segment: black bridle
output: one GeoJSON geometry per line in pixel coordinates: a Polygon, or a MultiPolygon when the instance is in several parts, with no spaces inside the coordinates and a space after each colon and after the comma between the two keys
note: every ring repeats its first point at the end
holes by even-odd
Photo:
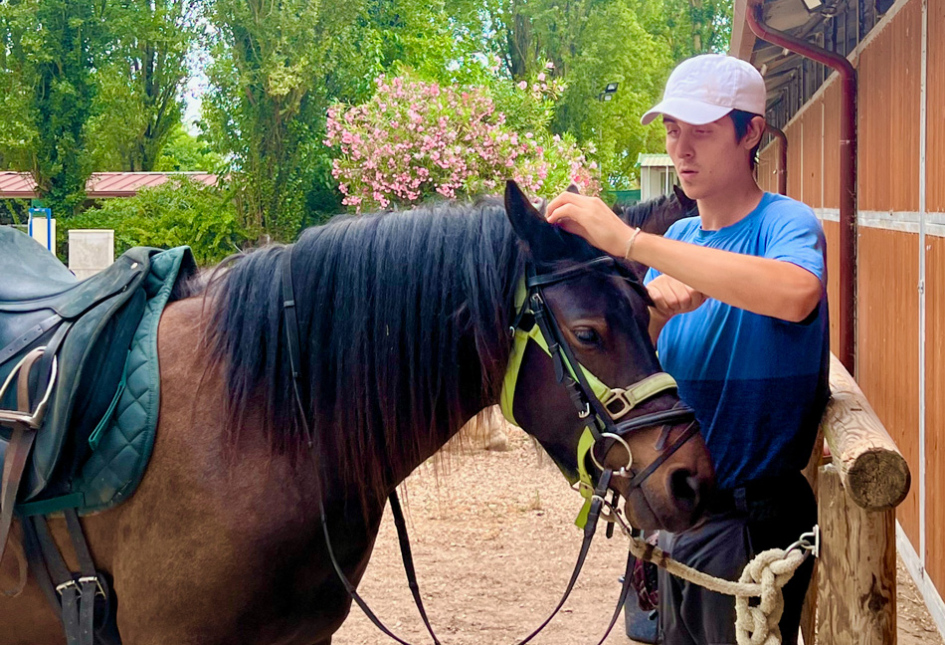
{"type": "MultiPolygon", "coordinates": [[[[526,283],[528,298],[537,325],[547,340],[554,363],[558,382],[566,386],[581,416],[594,416],[587,426],[594,435],[595,447],[609,436],[620,437],[642,428],[657,425],[670,426],[690,421],[689,426],[673,445],[661,451],[659,457],[643,471],[634,474],[631,467],[630,488],[637,487],[697,432],[693,412],[686,406],[637,416],[617,424],[609,410],[594,394],[543,295],[543,288],[573,279],[602,267],[608,267],[621,272],[622,267],[609,257],[602,257],[580,265],[548,274],[536,275],[533,267],[528,266],[526,283]]],[[[287,351],[289,358],[294,399],[298,408],[299,418],[307,437],[311,435],[300,391],[301,365],[300,335],[292,279],[292,246],[285,249],[280,269],[287,351]]],[[[604,504],[614,511],[618,502],[613,490],[610,503],[604,500],[614,473],[609,469],[603,469],[594,487],[578,560],[562,598],[550,616],[533,632],[517,645],[525,645],[546,627],[565,603],[577,580],[585,562],[604,504]]],[[[395,489],[389,497],[409,586],[420,615],[435,645],[440,645],[427,617],[421,598],[402,509],[395,489]]],[[[401,645],[411,645],[397,636],[379,620],[345,575],[332,548],[323,496],[319,493],[319,508],[323,535],[333,569],[348,594],[378,629],[401,645]]],[[[630,555],[617,606],[607,630],[599,644],[605,640],[615,625],[628,594],[632,563],[630,555]]],[[[513,328],[522,322],[521,310],[517,315],[513,328]]],[[[667,435],[665,430],[658,443],[663,444],[667,435]]],[[[612,530],[612,523],[608,528],[608,538],[612,530]]]]}
{"type": "MultiPolygon", "coordinates": [[[[643,471],[635,473],[631,465],[627,470],[632,476],[628,485],[629,489],[637,488],[657,469],[698,432],[693,410],[681,402],[671,409],[638,415],[619,423],[614,418],[607,406],[596,396],[570,346],[562,334],[560,327],[544,296],[543,288],[575,279],[595,270],[609,268],[623,275],[634,287],[642,292],[642,287],[613,257],[606,256],[548,274],[537,275],[530,264],[526,271],[527,304],[548,345],[548,350],[554,363],[557,382],[565,386],[580,416],[590,418],[587,427],[593,435],[595,443],[593,450],[601,443],[606,443],[604,455],[615,440],[603,441],[609,437],[622,437],[640,429],[655,426],[671,426],[690,423],[685,432],[669,447],[661,450],[659,456],[643,471]]],[[[517,315],[513,328],[521,324],[525,307],[517,315]]],[[[595,463],[604,463],[594,458],[595,463]]]]}

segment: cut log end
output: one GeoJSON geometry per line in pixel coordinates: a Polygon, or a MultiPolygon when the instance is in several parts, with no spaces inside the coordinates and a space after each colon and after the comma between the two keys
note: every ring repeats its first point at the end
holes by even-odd
{"type": "Polygon", "coordinates": [[[846,490],[856,504],[867,510],[881,510],[895,507],[902,502],[908,493],[911,483],[911,474],[907,463],[900,453],[881,449],[861,453],[846,471],[846,490]]]}

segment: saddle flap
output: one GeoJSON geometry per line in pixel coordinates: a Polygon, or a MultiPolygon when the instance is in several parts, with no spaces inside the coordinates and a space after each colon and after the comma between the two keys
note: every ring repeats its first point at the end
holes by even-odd
{"type": "Polygon", "coordinates": [[[63,292],[78,283],[78,279],[50,252],[30,237],[10,227],[0,227],[0,276],[4,276],[0,283],[0,302],[40,298],[63,292]]]}
{"type": "Polygon", "coordinates": [[[142,289],[133,289],[106,299],[76,321],[69,330],[58,353],[60,373],[46,420],[37,435],[30,466],[20,499],[25,502],[40,493],[57,493],[47,489],[50,482],[59,480],[61,473],[67,480],[88,452],[88,437],[108,407],[119,384],[132,337],[143,314],[146,297],[142,289]]]}

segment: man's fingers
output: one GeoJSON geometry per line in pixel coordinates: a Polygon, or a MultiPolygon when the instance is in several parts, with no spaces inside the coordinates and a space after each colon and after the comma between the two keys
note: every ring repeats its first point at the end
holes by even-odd
{"type": "Polygon", "coordinates": [[[667,289],[665,283],[659,284],[654,281],[649,285],[648,290],[653,301],[656,309],[666,316],[673,316],[676,312],[677,304],[675,294],[669,289],[667,289]]]}
{"type": "Polygon", "coordinates": [[[558,213],[562,207],[576,204],[582,196],[567,192],[564,192],[553,199],[548,205],[546,212],[546,217],[549,222],[553,223],[565,216],[558,213]]]}
{"type": "Polygon", "coordinates": [[[674,295],[675,303],[675,309],[677,313],[681,312],[688,311],[692,303],[691,289],[682,283],[674,280],[669,283],[669,286],[674,295]]]}

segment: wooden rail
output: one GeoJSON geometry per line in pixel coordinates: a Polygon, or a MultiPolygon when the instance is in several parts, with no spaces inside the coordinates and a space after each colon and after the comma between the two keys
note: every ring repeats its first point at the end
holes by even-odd
{"type": "Polygon", "coordinates": [[[821,426],[844,489],[858,506],[868,510],[880,510],[894,508],[903,501],[910,487],[911,477],[908,465],[856,383],[836,357],[831,356],[830,384],[832,395],[822,419],[821,426]]]}

